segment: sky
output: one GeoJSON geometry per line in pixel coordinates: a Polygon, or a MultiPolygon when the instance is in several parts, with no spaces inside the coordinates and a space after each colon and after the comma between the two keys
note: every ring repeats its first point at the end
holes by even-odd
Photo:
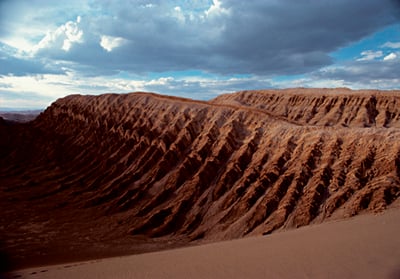
{"type": "Polygon", "coordinates": [[[71,0],[65,1],[43,0],[0,0],[0,108],[31,109],[45,108],[57,99],[72,94],[124,93],[138,91],[147,91],[204,100],[210,99],[220,94],[251,89],[302,87],[334,87],[392,89],[400,89],[400,0],[253,0],[249,1],[231,0],[118,0],[71,0]]]}

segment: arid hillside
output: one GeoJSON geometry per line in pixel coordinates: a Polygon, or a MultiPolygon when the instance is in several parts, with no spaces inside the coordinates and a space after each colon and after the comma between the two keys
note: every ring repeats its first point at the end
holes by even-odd
{"type": "Polygon", "coordinates": [[[0,190],[3,201],[1,205],[0,233],[5,236],[5,251],[15,251],[17,260],[31,264],[26,255],[37,252],[38,262],[63,253],[69,255],[86,248],[88,257],[103,254],[131,253],[168,247],[178,243],[203,240],[210,241],[236,238],[251,235],[269,234],[274,231],[351,216],[365,212],[377,212],[400,203],[400,91],[353,91],[346,89],[292,89],[286,90],[248,91],[224,95],[208,102],[197,101],[148,93],[108,94],[97,96],[72,95],[56,101],[32,122],[14,125],[0,121],[0,190]]]}
{"type": "Polygon", "coordinates": [[[281,116],[302,125],[327,126],[360,127],[391,127],[400,128],[400,100],[398,92],[392,91],[365,90],[361,91],[353,91],[347,88],[325,89],[296,89],[253,91],[246,91],[233,94],[224,94],[212,101],[213,103],[230,104],[234,104],[251,107],[267,111],[276,116],[281,116]]]}

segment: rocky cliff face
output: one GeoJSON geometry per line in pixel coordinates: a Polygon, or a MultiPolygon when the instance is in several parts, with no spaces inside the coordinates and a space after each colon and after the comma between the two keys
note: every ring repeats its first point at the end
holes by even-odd
{"type": "MultiPolygon", "coordinates": [[[[145,93],[93,96],[71,96],[58,100],[33,122],[12,128],[12,139],[1,143],[8,151],[1,153],[0,183],[5,199],[2,223],[8,222],[7,228],[9,237],[21,232],[20,228],[25,219],[34,217],[54,225],[75,221],[93,229],[94,223],[103,233],[85,231],[84,236],[101,240],[129,236],[162,237],[166,238],[183,237],[188,240],[208,239],[215,240],[271,233],[276,230],[297,227],[326,220],[351,216],[362,212],[382,210],[393,204],[399,204],[400,184],[400,92],[359,91],[315,89],[295,89],[275,91],[249,91],[223,95],[209,102],[203,102],[145,93]],[[15,217],[20,208],[9,208],[10,202],[30,209],[15,217]],[[50,211],[49,220],[42,216],[50,211]]],[[[66,233],[79,235],[78,227],[55,231],[54,238],[66,233]]],[[[51,235],[52,225],[48,225],[44,230],[51,235]]]]}

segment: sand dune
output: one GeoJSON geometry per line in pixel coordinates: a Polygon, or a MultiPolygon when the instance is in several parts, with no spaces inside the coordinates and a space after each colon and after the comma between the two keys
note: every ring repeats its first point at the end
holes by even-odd
{"type": "Polygon", "coordinates": [[[247,236],[255,236],[330,220],[346,218],[365,212],[379,212],[396,203],[400,194],[400,91],[353,91],[346,89],[292,89],[280,91],[247,91],[224,95],[208,102],[197,101],[148,93],[108,94],[97,96],[74,95],[58,100],[32,122],[16,125],[10,125],[0,121],[0,191],[4,200],[1,204],[0,232],[6,241],[3,245],[18,266],[28,266],[74,260],[151,251],[206,241],[225,240],[247,236]]]}
{"type": "Polygon", "coordinates": [[[381,278],[394,279],[400,277],[400,224],[400,210],[392,210],[377,216],[367,215],[359,216],[347,221],[331,222],[275,234],[263,237],[254,237],[162,252],[158,252],[139,255],[65,264],[61,265],[40,267],[18,271],[12,275],[27,278],[129,278],[353,278],[381,278]]]}

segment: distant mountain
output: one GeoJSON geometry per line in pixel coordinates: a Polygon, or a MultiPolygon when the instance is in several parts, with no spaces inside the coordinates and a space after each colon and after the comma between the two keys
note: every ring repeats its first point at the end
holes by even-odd
{"type": "Polygon", "coordinates": [[[196,241],[221,240],[263,234],[368,212],[379,212],[391,206],[400,206],[400,91],[353,91],[346,89],[289,89],[284,90],[248,91],[222,95],[208,102],[164,96],[150,93],[108,94],[97,96],[68,96],[55,102],[33,121],[25,124],[8,126],[0,125],[0,147],[0,190],[2,195],[0,233],[7,238],[6,249],[14,251],[16,259],[26,264],[49,261],[57,257],[73,257],[74,252],[83,257],[148,251],[196,241]]]}
{"type": "Polygon", "coordinates": [[[18,122],[22,123],[31,121],[35,119],[43,110],[20,110],[4,109],[0,109],[0,117],[8,121],[14,122],[18,122]]]}

